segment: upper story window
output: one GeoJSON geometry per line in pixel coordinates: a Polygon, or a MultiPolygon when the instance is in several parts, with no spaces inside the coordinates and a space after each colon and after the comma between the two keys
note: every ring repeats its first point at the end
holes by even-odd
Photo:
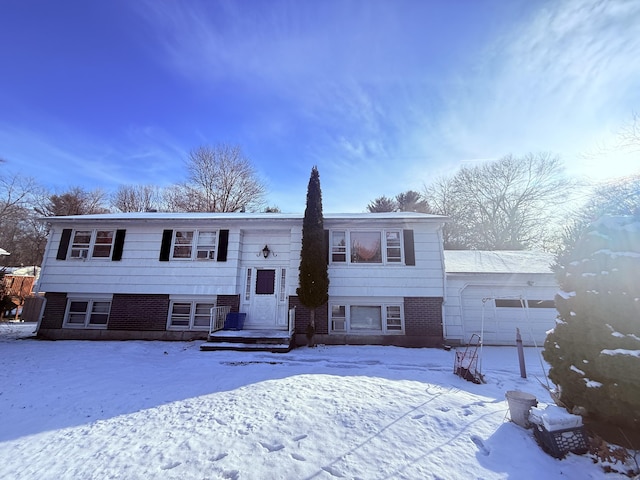
{"type": "Polygon", "coordinates": [[[203,260],[226,261],[229,236],[229,230],[192,229],[163,230],[159,261],[180,260],[203,260]]]}
{"type": "Polygon", "coordinates": [[[399,263],[403,262],[403,253],[404,247],[402,230],[333,230],[330,237],[331,253],[331,263],[368,264],[399,263]]]}
{"type": "Polygon", "coordinates": [[[117,261],[122,259],[126,231],[118,229],[80,229],[76,230],[68,229],[63,229],[60,240],[56,257],[58,260],[75,259],[99,259],[117,261]]]}
{"type": "Polygon", "coordinates": [[[179,259],[215,260],[217,231],[179,230],[175,230],[173,237],[172,259],[179,259]]]}
{"type": "Polygon", "coordinates": [[[113,249],[115,234],[115,230],[76,230],[73,233],[69,257],[73,259],[99,258],[110,259],[113,249]]]}

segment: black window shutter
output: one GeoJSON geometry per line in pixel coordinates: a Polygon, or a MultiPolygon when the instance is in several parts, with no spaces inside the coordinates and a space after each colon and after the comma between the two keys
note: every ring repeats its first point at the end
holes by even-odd
{"type": "Polygon", "coordinates": [[[404,245],[405,265],[410,265],[414,266],[415,264],[414,234],[413,230],[404,230],[403,233],[404,245]]]}
{"type": "Polygon", "coordinates": [[[330,260],[330,243],[329,230],[325,229],[324,232],[325,252],[326,259],[326,263],[329,264],[330,260]]]}
{"type": "Polygon", "coordinates": [[[120,229],[116,231],[112,257],[112,261],[120,261],[122,257],[123,250],[126,230],[120,229]]]}
{"type": "Polygon", "coordinates": [[[172,239],[173,235],[173,230],[164,230],[163,233],[159,259],[161,261],[169,261],[170,252],[172,239]]]}
{"type": "Polygon", "coordinates": [[[228,242],[229,234],[229,230],[220,230],[219,233],[218,250],[217,257],[217,261],[227,261],[228,242]]]}
{"type": "Polygon", "coordinates": [[[72,229],[63,229],[59,246],[56,258],[59,260],[65,260],[66,258],[72,232],[72,229]]]}

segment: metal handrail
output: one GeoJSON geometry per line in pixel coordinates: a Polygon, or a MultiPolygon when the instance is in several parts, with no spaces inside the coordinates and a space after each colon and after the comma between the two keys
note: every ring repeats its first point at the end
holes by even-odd
{"type": "Polygon", "coordinates": [[[212,307],[210,310],[210,326],[209,333],[211,334],[215,332],[224,328],[224,324],[228,313],[230,314],[231,306],[220,306],[216,307],[212,307]]]}

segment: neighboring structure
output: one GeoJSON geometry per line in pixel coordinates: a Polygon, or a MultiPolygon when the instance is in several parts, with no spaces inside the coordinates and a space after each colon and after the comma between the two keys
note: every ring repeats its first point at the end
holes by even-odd
{"type": "MultiPolygon", "coordinates": [[[[309,316],[296,297],[303,215],[275,214],[192,214],[144,213],[49,217],[50,232],[37,291],[46,292],[46,304],[38,331],[38,336],[55,339],[156,339],[175,340],[208,338],[211,307],[230,306],[232,312],[246,312],[245,330],[256,331],[289,330],[290,313],[295,306],[295,322],[292,326],[298,344],[306,343],[305,332],[309,316]]],[[[413,346],[442,345],[442,309],[445,292],[442,233],[445,217],[408,212],[371,214],[325,214],[324,221],[329,249],[318,253],[329,261],[329,303],[316,311],[316,342],[328,344],[387,344],[413,346]]]]}
{"type": "Polygon", "coordinates": [[[467,344],[473,334],[478,334],[486,345],[516,345],[516,328],[519,328],[524,345],[542,345],[547,331],[554,327],[557,313],[553,299],[559,288],[551,268],[555,257],[550,253],[522,251],[464,251],[448,250],[444,253],[447,279],[447,287],[445,307],[444,337],[447,342],[467,344]]]}

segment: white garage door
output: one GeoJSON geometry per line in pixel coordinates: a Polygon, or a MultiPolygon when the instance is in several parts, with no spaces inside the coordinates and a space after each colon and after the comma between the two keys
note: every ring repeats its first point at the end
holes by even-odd
{"type": "Polygon", "coordinates": [[[557,313],[553,301],[555,289],[541,287],[521,288],[523,289],[480,286],[469,286],[462,290],[462,319],[466,343],[474,333],[482,337],[484,345],[516,345],[516,329],[519,329],[524,345],[531,346],[543,346],[547,331],[554,327],[557,313]]]}

